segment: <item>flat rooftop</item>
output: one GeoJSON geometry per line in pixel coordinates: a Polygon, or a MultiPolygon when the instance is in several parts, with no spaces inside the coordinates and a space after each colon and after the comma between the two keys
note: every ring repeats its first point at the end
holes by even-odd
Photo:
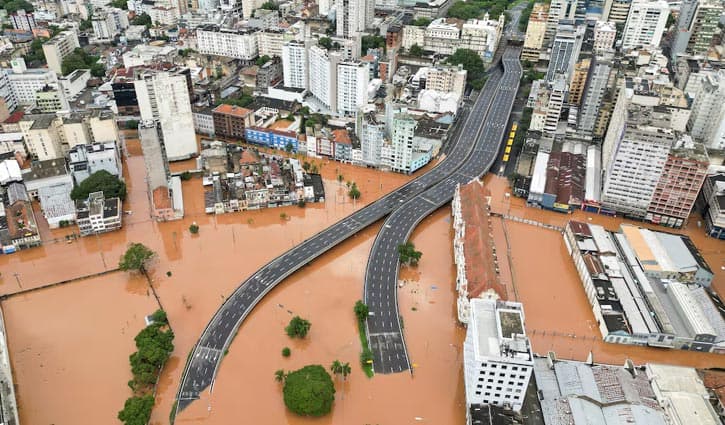
{"type": "Polygon", "coordinates": [[[523,323],[523,317],[520,303],[508,302],[499,302],[491,300],[477,299],[471,299],[471,320],[477,337],[475,348],[477,357],[500,358],[510,357],[525,362],[530,361],[532,357],[528,340],[525,334],[523,323]]]}

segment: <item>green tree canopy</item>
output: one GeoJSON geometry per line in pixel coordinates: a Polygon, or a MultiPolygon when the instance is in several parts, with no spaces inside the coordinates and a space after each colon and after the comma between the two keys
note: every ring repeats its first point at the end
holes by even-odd
{"type": "Polygon", "coordinates": [[[332,47],[332,40],[328,37],[320,37],[318,40],[318,45],[327,49],[331,49],[332,47]]]}
{"type": "Polygon", "coordinates": [[[265,55],[263,55],[256,60],[256,65],[261,67],[262,66],[268,62],[271,58],[269,56],[265,55]]]}
{"type": "Polygon", "coordinates": [[[372,35],[362,36],[361,45],[361,50],[363,55],[367,55],[367,50],[371,48],[379,48],[385,50],[386,46],[386,41],[385,37],[372,35]]]}
{"type": "Polygon", "coordinates": [[[284,382],[283,395],[285,404],[289,410],[299,415],[308,416],[323,416],[331,412],[334,401],[335,388],[331,377],[322,365],[308,365],[298,370],[288,373],[284,382]]]}
{"type": "Polygon", "coordinates": [[[483,61],[478,53],[469,49],[458,49],[447,59],[447,63],[456,65],[461,64],[468,74],[467,78],[470,84],[475,88],[480,89],[485,81],[485,73],[483,61]]]}
{"type": "Polygon", "coordinates": [[[104,193],[104,197],[108,198],[117,197],[124,201],[126,194],[126,184],[117,177],[104,170],[99,170],[88,177],[72,190],[71,195],[71,199],[76,200],[83,200],[87,199],[90,193],[101,191],[104,193]]]}
{"type": "Polygon", "coordinates": [[[141,397],[132,397],[126,400],[124,409],[118,412],[118,419],[122,421],[125,425],[146,425],[150,418],[152,408],[155,402],[153,395],[146,395],[141,397]]]}
{"type": "Polygon", "coordinates": [[[102,64],[98,64],[99,56],[90,55],[81,48],[76,48],[72,53],[64,58],[61,66],[63,74],[67,75],[77,69],[91,69],[92,74],[95,76],[100,72],[102,77],[105,73],[105,68],[102,64]]]}
{"type": "Polygon", "coordinates": [[[0,8],[5,9],[8,14],[12,14],[20,10],[24,10],[27,12],[33,12],[34,8],[32,4],[25,0],[18,0],[2,1],[0,0],[0,8]]]}
{"type": "Polygon", "coordinates": [[[41,37],[39,37],[34,39],[31,43],[30,47],[30,51],[24,56],[25,61],[30,65],[34,63],[38,63],[42,65],[46,63],[46,59],[42,47],[43,43],[49,39],[41,37]]]}
{"type": "Polygon", "coordinates": [[[289,323],[285,330],[288,336],[294,338],[294,337],[303,338],[307,335],[311,326],[310,322],[298,316],[294,316],[289,323]]]}
{"type": "Polygon", "coordinates": [[[465,20],[480,18],[488,11],[490,19],[498,19],[499,15],[505,11],[509,3],[509,0],[458,0],[448,9],[447,16],[453,18],[457,18],[465,20]]]}
{"type": "Polygon", "coordinates": [[[412,25],[422,27],[426,27],[432,22],[431,19],[424,17],[420,17],[415,19],[412,23],[412,25]]]}
{"type": "Polygon", "coordinates": [[[416,251],[413,242],[405,242],[407,243],[398,245],[398,251],[401,264],[402,263],[407,263],[413,265],[417,265],[422,255],[421,251],[416,251]]]}
{"type": "Polygon", "coordinates": [[[226,104],[233,105],[241,107],[246,107],[255,101],[252,96],[246,94],[242,94],[239,98],[227,98],[217,102],[217,106],[220,104],[226,104]]]}
{"type": "Polygon", "coordinates": [[[418,44],[414,44],[410,47],[409,52],[408,52],[410,56],[419,57],[423,56],[423,50],[418,44]]]}
{"type": "Polygon", "coordinates": [[[126,271],[140,271],[144,274],[147,263],[155,254],[154,252],[141,243],[131,243],[126,251],[121,257],[119,263],[119,269],[126,271]]]}
{"type": "Polygon", "coordinates": [[[272,10],[277,10],[280,8],[279,7],[275,2],[271,1],[266,1],[268,2],[263,3],[261,7],[260,6],[261,9],[272,10]]]}
{"type": "Polygon", "coordinates": [[[359,300],[355,302],[354,311],[358,321],[365,321],[368,316],[369,312],[369,309],[367,305],[360,300],[359,300]]]}
{"type": "Polygon", "coordinates": [[[128,9],[127,0],[114,0],[109,4],[113,7],[118,8],[125,10],[127,10],[128,9]]]}
{"type": "Polygon", "coordinates": [[[171,329],[162,330],[162,324],[155,323],[143,329],[135,338],[136,345],[138,350],[137,353],[139,360],[154,366],[160,368],[169,357],[174,348],[173,342],[174,334],[171,329]]]}
{"type": "Polygon", "coordinates": [[[135,16],[131,22],[132,25],[142,25],[146,26],[147,29],[151,27],[152,25],[152,21],[150,15],[146,14],[147,13],[142,13],[142,14],[135,16]]]}

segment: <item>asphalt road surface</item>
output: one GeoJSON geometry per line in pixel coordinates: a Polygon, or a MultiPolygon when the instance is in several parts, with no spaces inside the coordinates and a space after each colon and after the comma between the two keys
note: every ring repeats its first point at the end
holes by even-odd
{"type": "MultiPolygon", "coordinates": [[[[181,378],[181,383],[177,396],[177,411],[181,410],[198,398],[200,393],[209,387],[213,390],[213,383],[224,352],[234,337],[238,328],[254,307],[267,293],[288,276],[343,241],[384,217],[417,195],[455,172],[468,157],[474,147],[467,136],[461,136],[454,141],[449,154],[437,166],[398,189],[327,228],[291,249],[264,266],[243,282],[222,304],[204,330],[189,356],[181,378]]],[[[480,119],[487,102],[491,102],[492,90],[487,95],[484,90],[475,103],[466,122],[480,119]]],[[[500,79],[500,71],[492,73],[489,79],[500,79]]]]}
{"type": "Polygon", "coordinates": [[[493,101],[487,100],[488,108],[473,111],[462,133],[463,140],[473,141],[473,149],[460,168],[430,188],[411,199],[390,214],[377,236],[371,249],[365,276],[364,299],[370,311],[367,321],[368,340],[373,356],[373,368],[376,373],[397,373],[411,368],[400,324],[397,297],[397,288],[399,265],[398,245],[406,242],[419,222],[452,199],[457,184],[464,184],[484,174],[491,168],[501,147],[521,76],[522,71],[519,61],[520,49],[509,46],[502,55],[503,75],[494,74],[489,78],[479,99],[488,99],[493,91],[493,101]]]}

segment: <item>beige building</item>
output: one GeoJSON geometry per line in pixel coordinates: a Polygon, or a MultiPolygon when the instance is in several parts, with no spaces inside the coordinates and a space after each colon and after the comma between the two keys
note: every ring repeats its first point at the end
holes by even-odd
{"type": "Polygon", "coordinates": [[[61,120],[55,114],[40,114],[36,115],[26,115],[20,122],[20,126],[27,148],[34,158],[40,161],[50,160],[60,158],[65,155],[65,151],[61,134],[61,120]]]}
{"type": "Polygon", "coordinates": [[[530,16],[528,24],[522,52],[522,60],[538,61],[541,53],[544,41],[547,25],[549,5],[545,3],[535,3],[530,16]]]}
{"type": "Polygon", "coordinates": [[[77,35],[74,31],[71,30],[67,31],[63,31],[48,41],[43,44],[43,51],[49,68],[62,76],[62,65],[63,59],[72,53],[74,49],[79,48],[80,46],[77,35]]]}
{"type": "Polygon", "coordinates": [[[616,25],[610,21],[598,21],[595,26],[594,33],[594,39],[593,48],[596,53],[612,49],[616,38],[616,25]]]}
{"type": "Polygon", "coordinates": [[[591,59],[585,58],[577,62],[575,65],[569,90],[569,103],[573,105],[579,105],[581,101],[584,92],[591,63],[591,59]]]}
{"type": "Polygon", "coordinates": [[[426,78],[426,90],[435,90],[441,92],[452,92],[458,94],[460,99],[464,92],[466,82],[467,72],[460,65],[458,68],[448,67],[438,67],[429,69],[426,78]]]}
{"type": "Polygon", "coordinates": [[[35,104],[41,113],[54,113],[60,111],[64,111],[69,109],[69,105],[67,100],[64,95],[62,90],[47,86],[36,92],[35,104]]]}

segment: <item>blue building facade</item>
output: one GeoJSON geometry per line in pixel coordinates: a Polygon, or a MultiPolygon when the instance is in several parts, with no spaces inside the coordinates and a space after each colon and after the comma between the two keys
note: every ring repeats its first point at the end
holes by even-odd
{"type": "Polygon", "coordinates": [[[297,152],[299,146],[296,132],[282,131],[256,127],[245,128],[245,138],[248,143],[260,145],[271,148],[283,150],[287,150],[288,146],[292,146],[292,152],[297,152]]]}

